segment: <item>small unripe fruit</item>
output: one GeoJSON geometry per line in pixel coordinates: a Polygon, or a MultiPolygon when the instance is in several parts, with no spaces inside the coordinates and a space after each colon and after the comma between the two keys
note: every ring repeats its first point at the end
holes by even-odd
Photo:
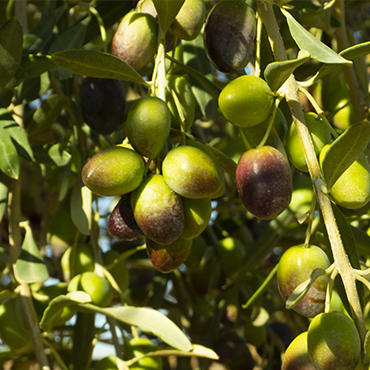
{"type": "Polygon", "coordinates": [[[316,370],[309,357],[307,346],[307,332],[303,332],[294,339],[288,347],[284,355],[281,370],[316,370]]]}
{"type": "Polygon", "coordinates": [[[309,325],[307,339],[308,350],[309,356],[316,369],[325,370],[331,370],[335,369],[346,370],[352,370],[356,368],[361,356],[361,342],[359,334],[352,320],[344,314],[336,311],[326,313],[322,313],[316,316],[309,325]]]}
{"type": "Polygon", "coordinates": [[[262,79],[258,77],[250,75],[243,75],[233,80],[226,85],[221,92],[218,100],[220,109],[225,118],[233,124],[240,127],[251,127],[259,124],[266,120],[272,112],[274,101],[274,96],[268,84],[262,79]]]}
{"type": "Polygon", "coordinates": [[[82,179],[85,185],[95,194],[103,196],[120,196],[128,193],[137,188],[142,181],[145,170],[145,166],[143,158],[133,150],[119,146],[115,146],[101,151],[94,155],[85,165],[82,170],[82,179]]]}

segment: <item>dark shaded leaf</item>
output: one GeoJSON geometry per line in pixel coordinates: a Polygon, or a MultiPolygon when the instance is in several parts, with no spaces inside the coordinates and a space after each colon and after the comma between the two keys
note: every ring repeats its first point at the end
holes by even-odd
{"type": "Polygon", "coordinates": [[[56,53],[52,55],[52,60],[60,67],[70,72],[82,75],[101,78],[109,78],[135,82],[148,86],[149,84],[142,78],[140,74],[129,65],[122,60],[110,54],[98,51],[90,50],[64,50],[56,53]]]}
{"type": "Polygon", "coordinates": [[[0,91],[4,89],[6,85],[10,80],[13,76],[17,70],[20,64],[22,56],[22,43],[23,35],[21,26],[18,20],[14,18],[7,20],[1,27],[0,32],[0,91]]]}
{"type": "Polygon", "coordinates": [[[158,14],[158,18],[162,34],[164,34],[168,29],[178,13],[183,4],[185,0],[153,0],[153,2],[158,14]]]}

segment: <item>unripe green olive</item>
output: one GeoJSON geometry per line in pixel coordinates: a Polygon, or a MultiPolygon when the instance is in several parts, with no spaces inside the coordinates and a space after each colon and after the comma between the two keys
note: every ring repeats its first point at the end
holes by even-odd
{"type": "Polygon", "coordinates": [[[136,13],[135,11],[131,11],[124,16],[117,29],[112,40],[111,50],[111,54],[121,59],[138,71],[147,65],[152,61],[157,49],[158,35],[158,25],[156,20],[149,13],[136,13]]]}
{"type": "Polygon", "coordinates": [[[113,355],[109,355],[109,356],[104,357],[97,361],[96,366],[95,364],[94,370],[119,370],[117,363],[117,356],[113,355]]]}
{"type": "Polygon", "coordinates": [[[181,39],[186,40],[193,40],[197,37],[200,32],[206,17],[206,9],[204,0],[185,0],[183,4],[175,18],[170,27],[170,31],[176,36],[181,39]]]}
{"type": "MultiPolygon", "coordinates": [[[[146,338],[132,338],[129,342],[125,343],[124,348],[124,360],[129,360],[134,358],[156,350],[156,348],[150,340],[146,338]]],[[[161,357],[146,357],[139,360],[130,366],[130,370],[162,370],[162,361],[161,357]]]]}
{"type": "Polygon", "coordinates": [[[204,32],[204,48],[208,57],[214,66],[220,71],[226,73],[236,73],[241,71],[246,67],[253,55],[255,49],[256,29],[256,23],[254,11],[249,7],[245,1],[239,0],[221,0],[214,5],[207,17],[204,32]]]}
{"type": "Polygon", "coordinates": [[[239,127],[251,127],[260,124],[268,118],[273,108],[274,100],[274,96],[268,84],[261,78],[251,75],[243,75],[233,80],[226,85],[221,92],[218,99],[220,110],[227,120],[239,127]]]}
{"type": "Polygon", "coordinates": [[[310,210],[313,197],[313,186],[309,174],[300,172],[293,178],[293,187],[292,198],[289,207],[295,214],[301,215],[310,210]]]}
{"type": "Polygon", "coordinates": [[[177,194],[167,185],[163,176],[158,174],[154,174],[143,180],[139,188],[132,192],[131,201],[134,216],[137,223],[144,234],[149,238],[158,243],[165,244],[170,244],[180,237],[184,227],[184,215],[183,208],[180,196],[177,194]]]}
{"type": "Polygon", "coordinates": [[[289,165],[283,154],[273,147],[267,146],[257,149],[252,149],[245,152],[239,160],[236,171],[236,180],[239,196],[247,210],[256,217],[263,219],[270,219],[274,218],[286,209],[290,202],[292,191],[292,178],[289,165]]]}
{"type": "Polygon", "coordinates": [[[132,147],[141,155],[151,159],[156,158],[163,147],[169,135],[171,124],[171,114],[165,102],[160,98],[151,96],[147,96],[138,99],[133,105],[129,111],[126,123],[126,133],[132,147]]]}
{"type": "Polygon", "coordinates": [[[327,313],[322,313],[316,316],[309,325],[307,337],[308,352],[310,358],[316,369],[325,370],[339,369],[344,370],[353,370],[357,365],[361,356],[361,342],[359,334],[352,320],[343,313],[334,311],[327,313]]]}
{"type": "Polygon", "coordinates": [[[200,235],[206,228],[210,220],[212,211],[211,199],[209,198],[194,199],[186,198],[182,197],[182,202],[184,213],[184,228],[181,237],[187,240],[191,240],[200,235]]]}
{"type": "MultiPolygon", "coordinates": [[[[329,194],[336,204],[349,209],[354,209],[362,207],[368,203],[370,199],[370,166],[367,158],[364,153],[361,153],[357,160],[352,163],[344,172],[334,184],[329,191],[329,194]]],[[[324,158],[326,152],[329,148],[331,144],[327,144],[321,152],[319,159],[321,164],[324,158]]]]}
{"type": "Polygon", "coordinates": [[[112,300],[113,296],[113,290],[109,282],[105,277],[101,276],[94,272],[84,272],[83,274],[77,275],[72,279],[68,285],[68,292],[72,292],[80,290],[85,292],[90,295],[92,304],[102,307],[108,306],[112,300]]]}
{"type": "MultiPolygon", "coordinates": [[[[327,269],[330,265],[330,261],[324,251],[319,247],[312,245],[306,248],[302,244],[288,248],[281,257],[279,263],[277,274],[278,287],[282,298],[286,301],[293,292],[297,286],[309,279],[313,270],[317,268],[327,269]]],[[[328,276],[320,276],[310,288],[302,300],[297,305],[293,307],[293,310],[302,315],[311,318],[324,311],[325,305],[325,298],[328,276]]]]}
{"type": "Polygon", "coordinates": [[[307,331],[297,336],[290,344],[286,350],[284,356],[282,364],[281,370],[316,370],[309,357],[307,346],[307,331]]]}
{"type": "Polygon", "coordinates": [[[116,146],[110,148],[104,149],[93,156],[85,165],[82,170],[82,179],[85,185],[95,194],[103,196],[120,196],[128,193],[135,189],[141,184],[145,170],[145,164],[143,159],[139,154],[132,150],[121,146],[116,146]]]}
{"type": "Polygon", "coordinates": [[[162,166],[162,170],[164,178],[169,187],[178,194],[184,197],[195,199],[211,197],[220,191],[223,186],[223,176],[218,166],[209,155],[199,148],[187,145],[181,145],[169,151],[164,160],[162,166]]]}
{"type": "MultiPolygon", "coordinates": [[[[310,112],[304,115],[307,126],[310,132],[316,155],[318,156],[323,148],[326,144],[330,143],[331,139],[331,134],[329,129],[322,120],[316,120],[316,113],[310,112]]],[[[303,172],[308,172],[308,169],[302,146],[297,132],[295,124],[292,124],[288,135],[285,147],[291,163],[298,169],[303,172]]]]}
{"type": "Polygon", "coordinates": [[[95,262],[93,252],[90,246],[84,243],[79,243],[74,246],[69,247],[62,256],[61,261],[61,268],[62,266],[64,280],[67,282],[76,275],[89,271],[94,271],[94,264],[95,262]]]}
{"type": "MultiPolygon", "coordinates": [[[[168,75],[167,78],[169,87],[172,89],[177,96],[180,104],[180,108],[182,112],[184,119],[184,124],[185,132],[189,130],[193,124],[195,112],[196,101],[190,84],[184,76],[178,75],[168,75]]],[[[173,128],[180,130],[181,128],[181,120],[179,112],[174,99],[170,91],[166,89],[166,99],[167,105],[171,113],[171,124],[173,128]]]]}

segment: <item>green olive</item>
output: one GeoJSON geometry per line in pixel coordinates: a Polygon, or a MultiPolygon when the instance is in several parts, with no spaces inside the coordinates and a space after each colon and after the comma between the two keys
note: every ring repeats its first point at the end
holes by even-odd
{"type": "MultiPolygon", "coordinates": [[[[278,287],[282,298],[286,301],[294,291],[296,287],[310,278],[312,271],[316,268],[321,268],[326,269],[330,266],[330,262],[324,251],[319,247],[312,245],[306,248],[302,245],[298,245],[289,248],[284,252],[280,259],[277,274],[278,287]]],[[[328,276],[320,276],[310,288],[302,300],[297,305],[293,307],[293,310],[302,315],[311,318],[324,311],[326,289],[328,280],[328,276]]]]}
{"type": "Polygon", "coordinates": [[[361,342],[359,334],[352,320],[347,316],[340,312],[333,311],[326,313],[322,313],[316,316],[309,325],[307,339],[309,357],[316,368],[322,370],[330,370],[334,369],[349,370],[355,369],[361,357],[361,342]]]}
{"type": "MultiPolygon", "coordinates": [[[[329,194],[336,204],[349,209],[354,209],[362,207],[368,203],[370,199],[370,166],[367,158],[365,154],[361,153],[357,160],[352,163],[344,172],[334,184],[329,191],[329,194]]],[[[327,151],[331,144],[327,144],[320,153],[320,164],[321,164],[327,151]]]]}
{"type": "Polygon", "coordinates": [[[220,110],[227,120],[239,127],[251,127],[259,124],[266,120],[272,111],[274,102],[274,96],[268,84],[262,79],[258,77],[250,75],[243,75],[233,80],[226,85],[221,92],[218,99],[220,110]]]}
{"type": "Polygon", "coordinates": [[[283,359],[281,370],[316,370],[309,357],[307,346],[307,330],[296,337],[290,344],[286,350],[283,359]]]}
{"type": "MultiPolygon", "coordinates": [[[[326,144],[330,143],[331,139],[331,134],[329,129],[322,120],[317,119],[315,114],[311,112],[304,114],[305,118],[306,124],[310,132],[314,147],[316,155],[318,156],[323,148],[326,144]]],[[[288,134],[285,147],[291,163],[298,169],[303,172],[308,172],[308,169],[302,146],[297,132],[295,124],[293,123],[288,134]]]]}

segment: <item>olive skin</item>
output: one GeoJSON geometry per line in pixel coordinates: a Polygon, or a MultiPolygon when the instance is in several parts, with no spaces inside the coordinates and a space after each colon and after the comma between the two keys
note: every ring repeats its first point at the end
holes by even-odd
{"type": "Polygon", "coordinates": [[[125,118],[125,93],[121,81],[113,79],[86,77],[81,84],[79,94],[79,102],[81,113],[87,125],[99,133],[107,136],[117,129],[119,125],[123,123],[125,118]]]}
{"type": "MultiPolygon", "coordinates": [[[[150,352],[156,351],[156,347],[149,339],[145,338],[132,338],[129,342],[125,343],[124,348],[124,359],[126,361],[147,353],[150,352]]],[[[158,356],[159,357],[146,357],[139,360],[130,366],[130,370],[162,370],[162,358],[158,356]]]]}
{"type": "Polygon", "coordinates": [[[85,165],[82,170],[82,179],[85,185],[94,193],[101,196],[120,196],[130,192],[138,187],[142,181],[145,170],[145,164],[143,159],[136,151],[120,146],[116,146],[110,148],[104,149],[93,156],[85,165]]]}
{"type": "MultiPolygon", "coordinates": [[[[278,289],[283,299],[286,301],[298,285],[309,279],[312,272],[315,268],[321,268],[325,269],[330,266],[330,262],[324,251],[319,247],[311,245],[305,249],[302,244],[288,248],[283,254],[280,259],[277,274],[278,289]]],[[[328,276],[320,276],[310,288],[304,297],[297,305],[293,307],[293,310],[303,316],[311,318],[324,311],[325,307],[325,298],[328,276]]]]}
{"type": "Polygon", "coordinates": [[[221,112],[225,117],[229,121],[236,126],[241,127],[253,127],[265,121],[270,115],[272,111],[274,102],[274,95],[267,83],[262,79],[256,76],[250,75],[243,75],[229,82],[222,90],[219,96],[218,101],[221,112]]]}
{"type": "MultiPolygon", "coordinates": [[[[316,155],[318,156],[323,148],[326,144],[330,143],[331,139],[331,134],[329,128],[321,121],[316,119],[316,114],[312,112],[304,113],[306,124],[310,132],[316,155]]],[[[298,169],[303,172],[308,172],[308,169],[302,146],[296,129],[295,124],[292,124],[286,141],[286,149],[290,162],[298,169]]]]}
{"type": "MultiPolygon", "coordinates": [[[[361,153],[359,157],[349,166],[333,185],[329,191],[329,194],[333,201],[338,205],[348,209],[356,209],[364,206],[370,201],[370,166],[367,158],[365,154],[361,153]]],[[[331,144],[327,144],[320,153],[319,160],[321,165],[325,155],[331,144]]]]}
{"type": "Polygon", "coordinates": [[[138,225],[144,234],[149,238],[160,244],[170,244],[180,237],[184,227],[184,215],[183,208],[180,196],[173,191],[166,183],[162,175],[156,174],[150,176],[143,181],[139,188],[132,192],[131,201],[134,217],[138,225]]]}
{"type": "Polygon", "coordinates": [[[147,237],[146,244],[148,256],[151,262],[156,269],[164,273],[169,273],[173,271],[185,262],[190,253],[192,246],[192,240],[185,240],[180,237],[169,245],[164,245],[157,243],[147,237]]]}
{"type": "Polygon", "coordinates": [[[181,39],[189,41],[194,40],[198,36],[200,32],[206,17],[206,9],[204,0],[185,0],[183,4],[175,18],[170,27],[170,31],[176,36],[181,39]]]}
{"type": "Polygon", "coordinates": [[[156,158],[162,149],[169,135],[171,126],[171,114],[165,102],[158,97],[148,96],[137,99],[129,111],[127,119],[125,124],[127,136],[133,148],[141,155],[151,159],[156,158]]]}
{"type": "Polygon", "coordinates": [[[209,155],[202,150],[196,147],[186,145],[182,145],[170,150],[167,154],[162,164],[162,170],[164,178],[169,187],[175,192],[180,195],[187,198],[196,199],[210,197],[218,193],[223,187],[223,175],[218,165],[212,159],[209,155]]]}
{"type": "Polygon", "coordinates": [[[284,356],[282,364],[281,370],[316,370],[309,357],[307,346],[307,331],[297,336],[290,344],[286,350],[284,356]]]}
{"type": "Polygon", "coordinates": [[[110,234],[118,239],[126,241],[132,241],[144,237],[143,233],[137,224],[134,217],[131,205],[131,193],[128,193],[121,197],[121,198],[114,208],[109,218],[108,227],[110,234]]]}
{"type": "Polygon", "coordinates": [[[223,0],[216,3],[208,15],[205,25],[204,36],[204,48],[209,59],[218,70],[225,73],[236,73],[241,71],[246,67],[254,53],[255,49],[256,29],[256,23],[254,11],[242,0],[237,1],[223,0]]]}
{"type": "Polygon", "coordinates": [[[346,315],[340,312],[334,311],[326,313],[322,313],[316,316],[311,322],[308,329],[307,339],[308,353],[310,358],[316,369],[325,370],[337,369],[344,370],[351,370],[355,369],[361,357],[361,342],[359,334],[352,320],[346,315]]]}
{"type": "Polygon", "coordinates": [[[135,11],[131,11],[124,16],[117,29],[112,40],[111,50],[111,54],[121,59],[132,67],[138,72],[152,61],[157,49],[158,35],[158,25],[156,19],[151,15],[147,13],[136,13],[135,11]]]}
{"type": "Polygon", "coordinates": [[[275,148],[269,146],[265,146],[259,149],[252,149],[245,152],[241,157],[237,165],[236,172],[236,180],[239,196],[247,210],[256,217],[262,219],[273,219],[286,209],[290,202],[292,193],[292,178],[289,165],[284,156],[275,148]]]}

